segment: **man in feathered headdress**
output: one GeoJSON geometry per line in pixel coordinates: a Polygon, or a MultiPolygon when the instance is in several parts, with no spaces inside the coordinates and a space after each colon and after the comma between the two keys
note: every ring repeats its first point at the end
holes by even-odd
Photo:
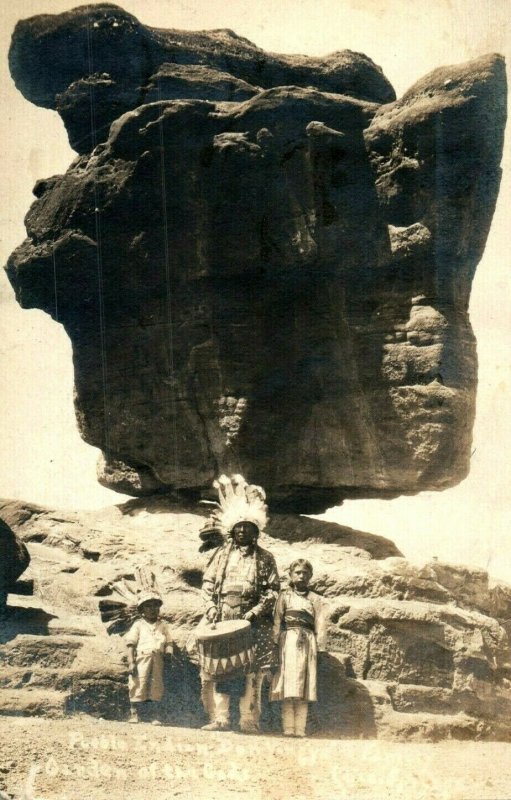
{"type": "MultiPolygon", "coordinates": [[[[270,668],[272,656],[272,615],[279,588],[278,570],[273,555],[256,544],[259,534],[264,530],[267,520],[267,509],[264,492],[261,487],[248,484],[240,475],[229,478],[222,476],[214,484],[219,494],[219,508],[213,515],[225,541],[215,552],[204,574],[202,587],[207,621],[244,619],[251,622],[253,635],[254,659],[245,680],[244,690],[239,703],[241,732],[258,733],[261,708],[261,691],[265,670],[270,668]]],[[[210,723],[204,727],[208,730],[228,730],[230,726],[230,695],[228,687],[219,685],[217,681],[202,672],[202,696],[205,708],[210,718],[210,723]]]]}

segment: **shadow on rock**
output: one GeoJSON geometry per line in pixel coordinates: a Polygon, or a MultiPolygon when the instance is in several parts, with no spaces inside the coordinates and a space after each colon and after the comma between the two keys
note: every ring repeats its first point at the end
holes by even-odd
{"type": "Polygon", "coordinates": [[[291,542],[300,542],[308,540],[316,540],[323,543],[334,544],[344,547],[352,547],[364,550],[377,560],[392,557],[399,557],[403,555],[392,541],[383,537],[336,524],[336,523],[303,516],[275,514],[271,516],[267,531],[269,536],[291,542]]]}
{"type": "MultiPolygon", "coordinates": [[[[172,726],[196,728],[207,722],[201,703],[201,689],[198,666],[180,658],[175,660],[165,658],[164,682],[166,692],[158,710],[163,722],[172,726]]],[[[91,675],[80,677],[71,688],[71,693],[65,704],[65,714],[85,713],[111,720],[127,719],[129,712],[128,679],[127,669],[116,674],[91,675]]],[[[140,703],[140,715],[143,722],[153,718],[153,703],[140,703]]]]}
{"type": "Polygon", "coordinates": [[[49,634],[49,622],[57,616],[49,613],[42,609],[34,607],[23,607],[7,606],[5,614],[0,620],[0,644],[4,644],[13,639],[19,634],[23,634],[45,636],[49,634]]]}
{"type": "Polygon", "coordinates": [[[310,705],[308,728],[310,734],[350,738],[375,738],[377,734],[374,711],[373,701],[368,690],[361,682],[354,679],[352,671],[330,653],[321,653],[318,662],[318,702],[310,705]]]}

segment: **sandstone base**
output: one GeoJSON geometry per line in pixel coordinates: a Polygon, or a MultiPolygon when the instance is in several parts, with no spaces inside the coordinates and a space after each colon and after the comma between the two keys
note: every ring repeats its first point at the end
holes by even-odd
{"type": "MultiPolygon", "coordinates": [[[[329,651],[320,661],[320,701],[311,708],[309,726],[311,735],[437,741],[447,738],[511,740],[511,674],[508,633],[511,617],[511,587],[491,583],[484,571],[435,562],[420,569],[409,564],[389,540],[310,518],[274,515],[271,526],[260,542],[274,553],[283,577],[292,559],[306,556],[314,565],[314,588],[328,600],[329,651]]],[[[35,580],[35,598],[9,596],[10,613],[0,624],[0,714],[59,716],[82,712],[109,719],[126,719],[128,704],[125,648],[120,634],[108,635],[99,615],[98,602],[111,594],[112,581],[132,578],[136,565],[149,565],[156,572],[165,600],[161,614],[168,620],[178,645],[178,656],[167,664],[169,689],[165,709],[166,720],[175,725],[197,727],[205,722],[200,700],[198,669],[186,647],[191,631],[201,616],[200,583],[209,554],[198,554],[198,532],[204,521],[195,508],[177,507],[163,497],[147,501],[138,500],[94,512],[57,512],[13,502],[0,503],[0,514],[28,546],[33,560],[26,576],[35,580]]],[[[264,700],[263,727],[268,731],[280,729],[279,707],[264,700]]]]}

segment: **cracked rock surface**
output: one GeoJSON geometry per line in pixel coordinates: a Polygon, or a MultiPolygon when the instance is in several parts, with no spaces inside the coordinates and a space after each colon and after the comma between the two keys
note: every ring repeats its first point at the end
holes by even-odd
{"type": "Polygon", "coordinates": [[[4,609],[7,594],[14,589],[17,580],[29,566],[30,560],[30,556],[26,547],[6,522],[0,518],[0,615],[4,609]]]}
{"type": "Polygon", "coordinates": [[[348,497],[385,497],[453,486],[468,473],[477,376],[475,344],[468,316],[471,282],[484,248],[498,192],[505,113],[504,60],[496,54],[432,72],[398,100],[381,70],[365,56],[345,50],[323,58],[270,55],[230,31],[190,32],[148,29],[117,6],[105,4],[19,22],[14,34],[9,63],[18,88],[32,102],[59,111],[78,155],[65,174],[38,181],[26,220],[27,238],[10,257],[7,271],[21,306],[42,308],[64,326],[73,344],[77,418],[82,438],[104,452],[98,472],[101,483],[137,496],[170,490],[198,496],[219,472],[241,472],[266,488],[273,509],[315,513],[348,497]]]}
{"type": "MultiPolygon", "coordinates": [[[[311,707],[310,730],[353,739],[359,737],[405,740],[480,739],[510,739],[511,677],[509,634],[511,630],[511,586],[490,580],[487,571],[433,560],[420,568],[408,562],[388,539],[323,521],[289,514],[274,514],[260,544],[274,554],[284,586],[289,565],[297,556],[309,559],[314,566],[313,588],[324,597],[327,625],[327,653],[319,659],[319,702],[311,707]]],[[[210,554],[198,553],[199,533],[206,517],[192,505],[173,503],[167,498],[154,496],[95,511],[57,511],[18,502],[0,501],[0,514],[30,550],[32,559],[28,574],[35,580],[36,593],[33,598],[9,597],[10,614],[0,627],[0,714],[59,716],[82,711],[105,718],[122,719],[128,712],[126,648],[119,628],[109,637],[99,615],[99,601],[120,599],[114,590],[116,580],[132,580],[136,566],[144,566],[155,572],[164,600],[162,611],[177,644],[176,658],[167,665],[169,688],[165,713],[174,724],[196,727],[204,723],[196,656],[189,638],[202,614],[201,581],[210,554]]],[[[264,692],[264,731],[280,729],[274,703],[269,705],[264,692]]]]}

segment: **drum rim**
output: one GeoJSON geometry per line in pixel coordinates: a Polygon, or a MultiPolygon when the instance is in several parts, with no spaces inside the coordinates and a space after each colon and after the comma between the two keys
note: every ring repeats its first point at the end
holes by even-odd
{"type": "Polygon", "coordinates": [[[200,623],[196,630],[196,637],[198,641],[206,641],[242,633],[247,633],[251,628],[250,622],[242,619],[235,619],[231,620],[222,620],[216,623],[213,629],[210,624],[203,621],[200,623]],[[219,626],[223,626],[227,623],[231,626],[229,630],[222,630],[219,626]],[[236,627],[231,624],[236,622],[236,627]]]}

